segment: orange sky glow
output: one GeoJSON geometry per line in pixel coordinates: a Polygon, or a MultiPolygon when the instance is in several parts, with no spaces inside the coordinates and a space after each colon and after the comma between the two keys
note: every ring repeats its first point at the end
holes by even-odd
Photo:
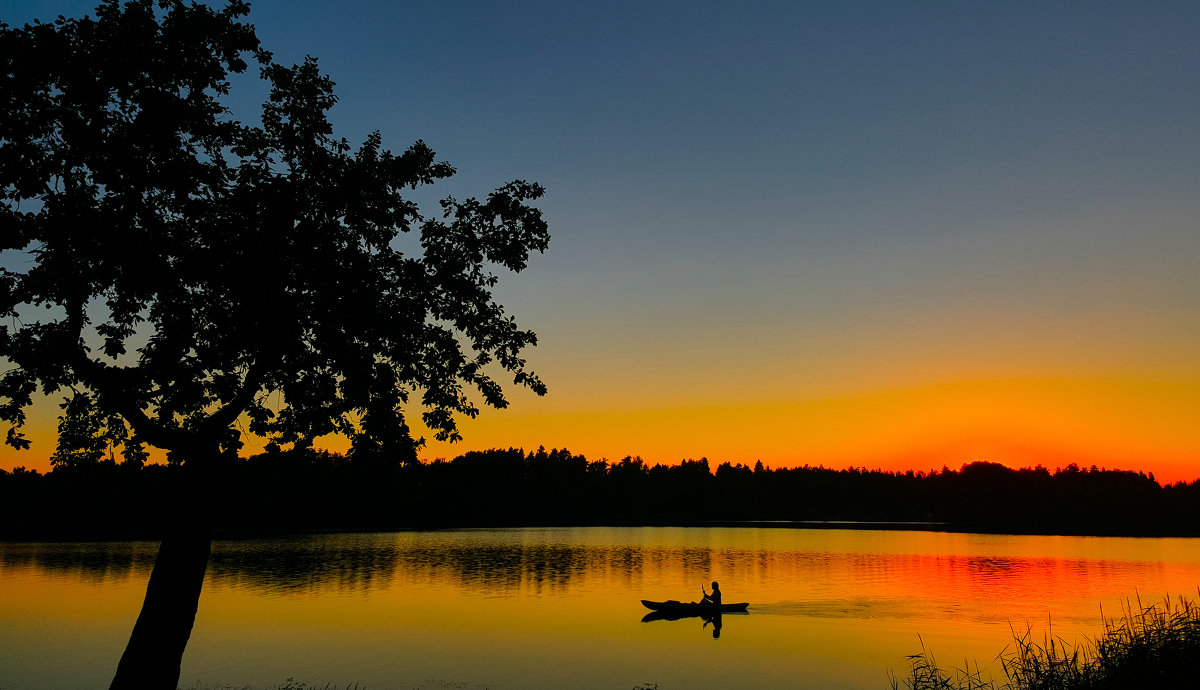
{"type": "MultiPolygon", "coordinates": [[[[602,5],[564,3],[528,11],[486,5],[485,32],[466,31],[458,18],[412,18],[409,10],[363,22],[364,11],[256,2],[253,21],[281,63],[316,55],[337,85],[338,104],[330,114],[338,135],[357,143],[376,130],[398,152],[420,137],[461,172],[417,199],[429,215],[443,195],[481,196],[514,177],[539,181],[548,191],[538,204],[550,226],[551,246],[518,275],[499,269],[495,299],[540,341],[522,354],[550,388],[545,399],[508,387],[512,407],[461,422],[462,444],[429,443],[426,460],[492,447],[565,448],[593,459],[638,456],[654,464],[707,456],[709,461],[926,470],[979,460],[1054,468],[1071,463],[1154,472],[1159,482],[1200,479],[1200,158],[1195,81],[1199,63],[1196,7],[1185,3],[1094,8],[957,4],[916,8],[883,3],[876,12],[839,4],[784,3],[748,9],[680,13],[652,2],[621,13],[602,5]]],[[[41,400],[29,411],[30,452],[0,446],[0,468],[49,468],[58,402],[41,400]]],[[[29,258],[0,251],[0,266],[27,271],[29,258]]],[[[62,6],[27,5],[31,16],[54,17],[62,6]]],[[[238,117],[258,111],[235,101],[238,117]]]]}
{"type": "MultiPolygon", "coordinates": [[[[851,466],[894,471],[939,469],[978,460],[996,461],[1014,468],[1041,464],[1052,469],[1071,464],[1153,472],[1160,482],[1200,479],[1200,425],[1195,424],[1192,411],[1200,408],[1200,380],[1179,382],[1112,380],[1013,379],[992,381],[946,383],[897,390],[788,401],[710,403],[704,405],[627,408],[518,396],[510,410],[486,410],[476,419],[462,422],[465,441],[455,444],[430,442],[420,455],[427,460],[490,447],[565,448],[593,459],[617,460],[631,454],[652,463],[674,464],[682,459],[707,457],[712,465],[727,461],[783,467],[811,464],[837,468],[851,466]]],[[[19,453],[6,447],[0,468],[9,469],[19,465],[47,471],[54,442],[53,417],[44,404],[32,424],[33,451],[19,453]]],[[[340,438],[325,438],[320,445],[341,453],[347,446],[340,438]]],[[[261,448],[261,439],[247,438],[246,454],[261,448]]]]}

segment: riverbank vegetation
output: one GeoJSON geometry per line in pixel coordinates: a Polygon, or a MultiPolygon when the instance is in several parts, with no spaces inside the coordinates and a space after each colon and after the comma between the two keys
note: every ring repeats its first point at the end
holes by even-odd
{"type": "MultiPolygon", "coordinates": [[[[525,451],[511,448],[467,453],[450,460],[397,463],[367,452],[347,457],[324,452],[275,450],[237,461],[231,471],[236,475],[218,501],[217,528],[225,532],[252,531],[371,530],[476,526],[713,524],[746,523],[775,524],[854,521],[913,528],[1067,534],[1200,536],[1200,481],[1160,485],[1151,474],[1071,465],[1053,470],[1042,467],[1013,469],[983,461],[927,472],[888,472],[863,468],[832,469],[821,467],[778,468],[722,462],[713,467],[707,459],[685,460],[677,465],[650,465],[632,456],[616,461],[594,460],[562,450],[525,451]]],[[[119,463],[110,460],[58,465],[50,472],[0,471],[0,536],[11,538],[154,537],[176,494],[181,468],[171,465],[119,463]]]]}
{"type": "Polygon", "coordinates": [[[1047,634],[1040,644],[1034,641],[1029,630],[1014,635],[1014,641],[998,656],[1005,679],[999,682],[983,676],[978,669],[962,668],[942,669],[929,650],[910,657],[912,663],[907,678],[890,680],[893,690],[1074,690],[1121,690],[1135,688],[1191,688],[1200,674],[1200,605],[1184,596],[1171,601],[1169,597],[1160,603],[1144,607],[1139,600],[1128,602],[1120,618],[1106,620],[1104,633],[1095,639],[1072,644],[1047,634]]]}

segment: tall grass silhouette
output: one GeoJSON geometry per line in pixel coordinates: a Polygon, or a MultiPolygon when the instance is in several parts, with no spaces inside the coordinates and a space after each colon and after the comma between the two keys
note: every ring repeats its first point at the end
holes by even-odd
{"type": "Polygon", "coordinates": [[[1162,602],[1144,606],[1138,596],[1124,602],[1120,618],[1106,619],[1103,634],[1094,639],[1072,644],[1048,631],[1040,643],[1034,640],[1031,629],[1013,633],[1013,642],[998,656],[1005,679],[998,681],[983,677],[977,664],[972,672],[969,661],[961,668],[942,669],[931,652],[922,646],[922,653],[911,655],[909,674],[903,678],[889,677],[893,690],[1110,690],[1132,688],[1160,688],[1190,687],[1200,676],[1200,605],[1186,597],[1166,597],[1162,602]]]}

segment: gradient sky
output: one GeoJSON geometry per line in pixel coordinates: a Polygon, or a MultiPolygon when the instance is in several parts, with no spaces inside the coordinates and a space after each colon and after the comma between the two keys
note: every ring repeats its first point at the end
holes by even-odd
{"type": "MultiPolygon", "coordinates": [[[[549,189],[543,208],[552,226],[552,247],[523,274],[505,277],[498,297],[542,342],[528,357],[550,386],[549,397],[514,393],[512,407],[463,424],[464,443],[428,446],[427,458],[494,446],[564,446],[593,458],[638,455],[654,463],[704,456],[720,461],[926,469],[985,459],[1013,465],[1078,463],[1154,471],[1161,481],[1200,476],[1200,3],[753,3],[348,3],[275,1],[254,2],[251,22],[280,62],[318,56],[342,99],[331,115],[339,134],[356,142],[377,128],[395,150],[421,137],[461,171],[438,194],[481,195],[510,178],[537,179],[549,189]]],[[[47,467],[56,407],[35,410],[33,451],[0,450],[0,467],[47,467]]],[[[94,2],[0,2],[7,23],[87,13],[94,2]]],[[[233,103],[248,118],[253,99],[233,103]]]]}

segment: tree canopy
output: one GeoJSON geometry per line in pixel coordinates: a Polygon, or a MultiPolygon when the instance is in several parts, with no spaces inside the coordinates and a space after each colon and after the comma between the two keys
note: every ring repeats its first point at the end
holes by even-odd
{"type": "Polygon", "coordinates": [[[238,0],[218,9],[171,0],[106,1],[89,17],[0,29],[0,252],[29,258],[0,269],[0,407],[9,446],[26,449],[25,412],[36,393],[65,394],[57,460],[90,456],[111,444],[136,459],[148,443],[184,457],[239,446],[238,419],[276,444],[305,447],[324,434],[350,437],[355,452],[375,451],[403,459],[416,457],[405,411],[416,406],[439,440],[459,438],[455,415],[475,416],[481,405],[506,406],[499,374],[542,395],[546,389],[521,355],[537,336],[520,328],[491,295],[501,270],[522,271],[532,253],[547,249],[548,226],[532,203],[544,193],[540,184],[516,180],[479,199],[444,198],[438,212],[426,215],[409,192],[455,174],[422,140],[394,155],[375,132],[357,147],[334,135],[327,113],[336,102],[332,82],[311,58],[291,67],[275,63],[244,19],[250,7],[238,0]],[[254,69],[270,92],[259,113],[241,120],[226,107],[233,76],[254,69]],[[415,238],[403,247],[396,239],[404,232],[415,238]]]}

